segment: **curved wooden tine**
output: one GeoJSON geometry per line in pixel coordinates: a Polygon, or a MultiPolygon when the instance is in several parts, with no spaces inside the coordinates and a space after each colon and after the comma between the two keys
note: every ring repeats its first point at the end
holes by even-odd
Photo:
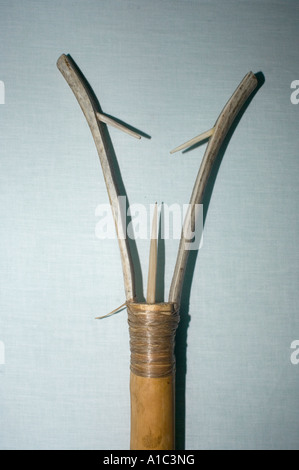
{"type": "Polygon", "coordinates": [[[135,286],[133,265],[125,228],[123,225],[122,214],[119,199],[119,193],[115,181],[112,168],[108,156],[107,146],[103,131],[103,125],[97,118],[97,110],[72,59],[63,53],[57,60],[57,66],[72,90],[84,114],[92,134],[97,150],[102,168],[115,224],[120,250],[122,265],[126,298],[127,301],[133,301],[135,298],[135,286]]]}
{"type": "Polygon", "coordinates": [[[188,230],[193,230],[195,223],[195,211],[196,205],[202,202],[204,192],[214,163],[219,150],[234,120],[244,104],[258,84],[257,77],[250,71],[243,79],[221,112],[216,122],[205,152],[195,183],[193,189],[189,205],[189,209],[186,215],[184,223],[175,267],[169,293],[169,302],[173,302],[179,305],[181,297],[182,289],[189,251],[186,245],[191,242],[185,236],[188,230]]]}

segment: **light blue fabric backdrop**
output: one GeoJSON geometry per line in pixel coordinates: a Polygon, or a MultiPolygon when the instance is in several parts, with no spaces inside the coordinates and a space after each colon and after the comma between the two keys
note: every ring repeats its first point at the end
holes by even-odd
{"type": "MultiPolygon", "coordinates": [[[[81,68],[97,96],[104,111],[152,136],[138,141],[110,127],[110,134],[130,203],[187,203],[206,145],[189,152],[170,155],[169,150],[211,127],[229,97],[248,70],[264,73],[265,81],[242,117],[226,149],[218,171],[205,220],[203,247],[198,252],[190,289],[189,306],[184,303],[177,347],[178,401],[177,447],[189,449],[294,449],[299,447],[299,364],[291,360],[291,343],[299,338],[299,329],[298,136],[299,105],[291,103],[291,82],[299,80],[298,1],[179,0],[71,0],[33,1],[0,0],[0,78],[6,104],[0,104],[0,221],[0,344],[0,449],[129,449],[129,352],[126,310],[104,321],[94,320],[124,302],[124,289],[117,241],[96,239],[96,206],[109,202],[95,146],[81,110],[55,64],[61,53],[69,53],[81,68]]],[[[165,293],[167,297],[179,241],[165,240],[165,293]]],[[[148,240],[137,240],[144,285],[147,277],[148,240]]]]}

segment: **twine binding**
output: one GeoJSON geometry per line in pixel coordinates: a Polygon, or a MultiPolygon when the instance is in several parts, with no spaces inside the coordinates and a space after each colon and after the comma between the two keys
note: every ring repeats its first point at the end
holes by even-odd
{"type": "Polygon", "coordinates": [[[151,377],[155,378],[171,376],[175,370],[175,360],[174,351],[176,330],[179,322],[179,314],[177,305],[173,303],[160,303],[152,304],[127,302],[130,342],[131,360],[130,369],[136,375],[144,377],[151,377]]]}

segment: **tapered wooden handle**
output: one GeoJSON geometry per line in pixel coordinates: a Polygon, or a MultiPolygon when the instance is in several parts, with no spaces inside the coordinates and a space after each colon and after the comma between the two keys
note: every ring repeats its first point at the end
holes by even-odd
{"type": "Polygon", "coordinates": [[[145,377],[138,376],[131,372],[130,377],[131,417],[131,425],[130,450],[173,450],[175,446],[175,378],[173,373],[171,376],[159,378],[145,377]]]}

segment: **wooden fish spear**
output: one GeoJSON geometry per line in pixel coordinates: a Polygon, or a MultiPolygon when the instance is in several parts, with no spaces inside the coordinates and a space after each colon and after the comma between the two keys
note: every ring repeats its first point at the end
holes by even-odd
{"type": "MultiPolygon", "coordinates": [[[[173,450],[175,446],[175,408],[174,404],[175,374],[175,360],[174,353],[175,335],[179,320],[179,312],[182,289],[189,251],[188,246],[190,242],[187,234],[193,231],[196,218],[196,206],[202,203],[204,192],[214,163],[220,148],[237,115],[257,85],[257,77],[251,72],[247,73],[221,112],[212,129],[190,140],[171,151],[173,153],[208,138],[209,140],[192,192],[188,211],[185,218],[170,290],[167,302],[156,303],[155,298],[157,263],[157,206],[155,206],[151,239],[147,295],[146,302],[140,302],[136,299],[134,269],[119,201],[119,195],[102,125],[112,125],[132,134],[127,128],[111,118],[100,113],[98,107],[90,93],[83,77],[75,63],[70,57],[63,54],[58,59],[57,66],[72,90],[85,116],[94,140],[102,168],[117,233],[121,257],[129,325],[131,358],[130,371],[130,390],[131,412],[130,446],[131,450],[173,450]]],[[[139,134],[133,133],[134,137],[140,138],[139,134]]]]}

